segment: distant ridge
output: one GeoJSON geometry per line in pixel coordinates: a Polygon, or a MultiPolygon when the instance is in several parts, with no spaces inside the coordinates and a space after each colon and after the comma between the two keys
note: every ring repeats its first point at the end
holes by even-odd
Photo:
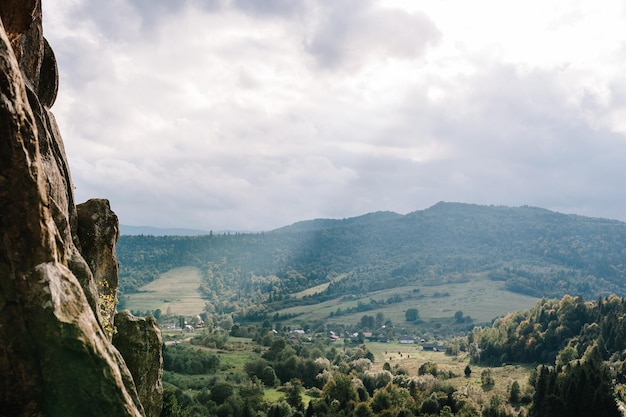
{"type": "Polygon", "coordinates": [[[354,217],[339,219],[319,219],[299,221],[291,225],[285,226],[274,230],[271,232],[282,232],[286,231],[293,232],[298,232],[328,229],[339,227],[359,225],[363,225],[382,222],[389,220],[397,220],[403,217],[403,215],[389,211],[379,211],[354,217]]]}
{"type": "Polygon", "coordinates": [[[203,230],[180,228],[160,228],[148,226],[131,226],[120,224],[120,235],[134,235],[157,236],[192,236],[209,235],[211,232],[203,230]]]}

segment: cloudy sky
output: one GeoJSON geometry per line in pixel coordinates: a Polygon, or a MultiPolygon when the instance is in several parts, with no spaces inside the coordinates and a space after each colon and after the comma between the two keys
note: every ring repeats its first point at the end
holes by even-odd
{"type": "Polygon", "coordinates": [[[44,0],[44,33],[56,53],[60,72],[60,92],[53,108],[65,141],[78,202],[94,197],[108,198],[123,224],[220,230],[268,230],[303,219],[349,217],[383,209],[403,213],[424,209],[441,200],[514,206],[530,204],[562,212],[626,220],[626,9],[623,1],[530,0],[524,1],[468,0],[44,0]]]}

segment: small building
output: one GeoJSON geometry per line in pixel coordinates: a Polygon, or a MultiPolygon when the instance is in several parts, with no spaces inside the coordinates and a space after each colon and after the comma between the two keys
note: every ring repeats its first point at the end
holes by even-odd
{"type": "Polygon", "coordinates": [[[414,337],[407,335],[402,335],[400,336],[399,337],[399,343],[402,344],[411,344],[415,343],[415,341],[414,337]]]}
{"type": "Polygon", "coordinates": [[[383,343],[387,343],[388,341],[388,340],[387,336],[383,334],[379,334],[377,337],[377,341],[383,343]]]}
{"type": "Polygon", "coordinates": [[[423,343],[422,346],[423,350],[426,351],[444,352],[445,350],[445,346],[434,343],[423,343]]]}
{"type": "Polygon", "coordinates": [[[198,315],[192,319],[191,324],[196,328],[203,328],[205,325],[204,320],[203,322],[202,318],[198,315]]]}

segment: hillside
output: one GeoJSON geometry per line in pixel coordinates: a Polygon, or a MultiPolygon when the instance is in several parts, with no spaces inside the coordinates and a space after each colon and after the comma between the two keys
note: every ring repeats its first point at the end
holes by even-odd
{"type": "Polygon", "coordinates": [[[560,297],[566,294],[581,295],[587,300],[611,294],[626,295],[624,256],[626,252],[626,224],[618,221],[561,214],[538,208],[486,206],[441,202],[429,208],[404,215],[382,211],[342,220],[321,219],[301,222],[272,231],[253,234],[216,234],[188,237],[164,236],[121,236],[117,249],[120,265],[120,289],[127,295],[172,268],[190,266],[199,268],[203,275],[202,294],[219,311],[231,311],[246,306],[262,304],[264,313],[302,304],[312,304],[350,294],[363,294],[404,286],[425,286],[464,282],[479,278],[498,282],[505,290],[535,297],[560,297]],[[321,292],[305,291],[315,287],[321,292]]]}

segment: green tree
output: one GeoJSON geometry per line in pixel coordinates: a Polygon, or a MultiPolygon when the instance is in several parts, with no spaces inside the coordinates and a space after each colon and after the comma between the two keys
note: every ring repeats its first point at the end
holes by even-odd
{"type": "Polygon", "coordinates": [[[375,415],[367,402],[359,402],[355,408],[354,415],[357,417],[374,417],[375,415]]]}
{"type": "Polygon", "coordinates": [[[491,388],[495,384],[495,380],[493,377],[491,369],[486,369],[481,372],[481,383],[484,388],[491,388]]]}
{"type": "Polygon", "coordinates": [[[268,365],[263,368],[261,375],[259,377],[265,386],[269,387],[273,387],[276,385],[277,379],[276,375],[273,368],[268,365]]]}
{"type": "Polygon", "coordinates": [[[567,346],[561,350],[557,356],[556,363],[558,368],[567,365],[572,361],[578,358],[578,353],[576,349],[570,346],[567,346]]]}
{"type": "Polygon", "coordinates": [[[439,403],[437,399],[437,397],[435,393],[433,393],[430,397],[426,398],[422,403],[421,408],[421,412],[424,414],[430,415],[434,415],[438,413],[439,411],[439,403]]]}
{"type": "Polygon", "coordinates": [[[392,398],[389,392],[383,389],[378,391],[374,396],[371,402],[371,407],[375,414],[380,414],[384,410],[390,409],[392,406],[392,398]]]}
{"type": "Polygon", "coordinates": [[[463,323],[464,319],[464,314],[461,310],[455,312],[454,317],[456,323],[463,323]]]}
{"type": "Polygon", "coordinates": [[[288,387],[287,396],[286,400],[289,405],[295,409],[304,412],[304,406],[301,395],[302,391],[302,384],[300,380],[295,378],[290,381],[288,387]]]}
{"type": "Polygon", "coordinates": [[[372,329],[373,329],[375,324],[375,320],[374,316],[368,315],[363,315],[360,320],[360,322],[361,328],[372,329]]]}
{"type": "Polygon", "coordinates": [[[438,367],[436,363],[432,361],[427,361],[427,362],[421,365],[418,370],[418,375],[423,375],[430,374],[436,377],[438,374],[438,367]]]}
{"type": "Polygon", "coordinates": [[[515,404],[519,402],[521,397],[521,391],[519,383],[515,380],[512,384],[510,388],[509,395],[509,401],[510,403],[515,404]]]}
{"type": "Polygon", "coordinates": [[[279,401],[270,405],[267,415],[269,417],[291,417],[292,413],[291,407],[284,401],[279,401]]]}
{"type": "Polygon", "coordinates": [[[356,401],[358,397],[350,376],[344,374],[336,373],[332,377],[325,385],[323,389],[324,397],[330,402],[337,400],[341,408],[345,407],[349,401],[356,401]]]}
{"type": "Polygon", "coordinates": [[[510,415],[506,410],[505,406],[499,395],[495,394],[490,398],[489,405],[484,408],[482,414],[483,417],[509,417],[510,415]]]}
{"type": "Polygon", "coordinates": [[[443,406],[439,414],[439,417],[453,417],[452,410],[450,406],[446,405],[444,406],[443,406]]]}
{"type": "Polygon", "coordinates": [[[419,313],[417,308],[409,308],[405,313],[406,322],[407,321],[416,321],[419,317],[419,313]]]}
{"type": "Polygon", "coordinates": [[[234,391],[233,387],[230,383],[226,382],[217,382],[211,389],[211,398],[215,403],[219,405],[224,403],[229,397],[233,395],[234,391]]]}
{"type": "Polygon", "coordinates": [[[470,376],[472,372],[470,365],[469,364],[465,366],[464,373],[466,377],[470,377],[470,376]]]}
{"type": "Polygon", "coordinates": [[[385,321],[385,318],[384,313],[380,312],[377,312],[375,318],[375,325],[377,328],[381,328],[385,321]]]}
{"type": "Polygon", "coordinates": [[[161,413],[159,417],[179,417],[183,415],[182,409],[178,403],[175,390],[174,388],[166,387],[163,391],[163,404],[161,413]]]}
{"type": "Polygon", "coordinates": [[[583,360],[574,361],[564,368],[540,367],[536,377],[530,381],[535,389],[533,401],[529,410],[529,417],[575,416],[596,416],[617,417],[621,415],[612,389],[612,378],[607,367],[603,362],[599,348],[595,344],[586,351],[583,360]]]}

